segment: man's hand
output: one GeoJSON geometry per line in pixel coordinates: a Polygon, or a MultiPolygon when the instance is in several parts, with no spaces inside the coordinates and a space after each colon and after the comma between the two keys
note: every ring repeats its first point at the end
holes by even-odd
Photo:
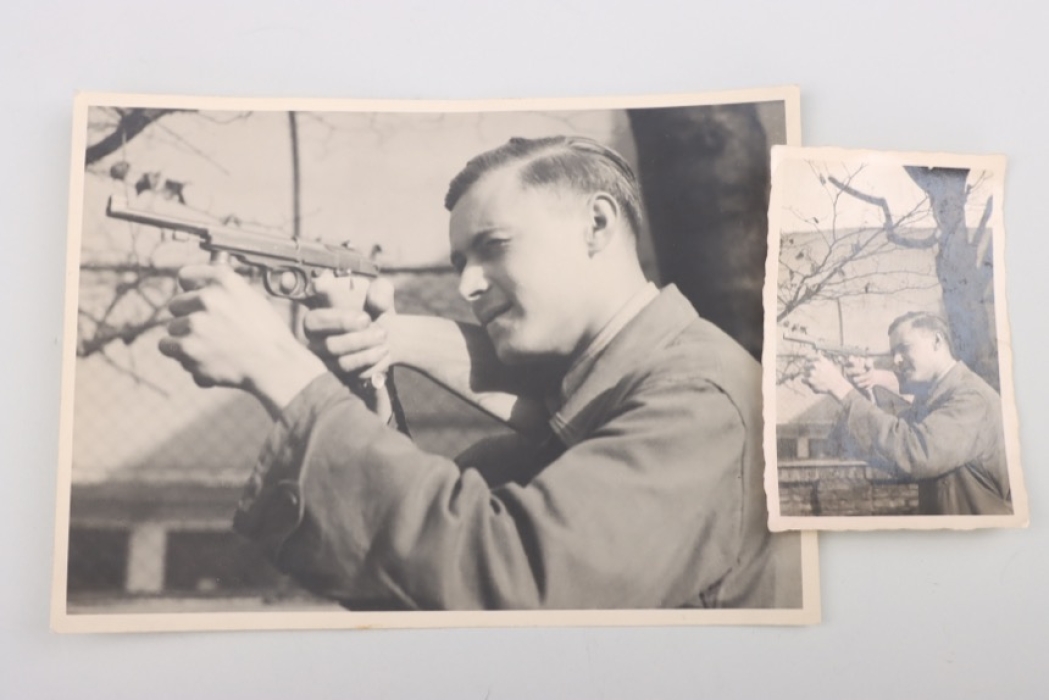
{"type": "Polygon", "coordinates": [[[881,386],[898,395],[900,391],[899,382],[894,372],[889,370],[876,368],[873,361],[869,357],[861,360],[850,358],[850,362],[845,367],[845,376],[857,387],[866,392],[871,392],[875,386],[881,386]]]}
{"type": "Polygon", "coordinates": [[[298,342],[272,305],[229,267],[222,265],[185,266],[179,273],[179,283],[185,291],[175,296],[168,305],[174,318],[167,326],[168,335],[158,342],[161,353],[178,360],[200,386],[225,386],[243,389],[256,395],[274,418],[310,382],[325,371],[323,364],[298,342]]]}
{"type": "Polygon", "coordinates": [[[310,310],[304,318],[304,331],[309,342],[309,348],[352,390],[362,396],[380,417],[388,419],[392,409],[388,390],[385,386],[385,375],[391,363],[390,349],[385,328],[376,322],[380,317],[395,314],[393,286],[383,278],[374,280],[368,287],[349,287],[342,278],[322,277],[314,282],[318,293],[313,303],[325,306],[310,310]]]}
{"type": "Polygon", "coordinates": [[[830,394],[839,400],[843,400],[854,388],[853,384],[845,377],[834,362],[821,355],[814,358],[808,363],[803,381],[815,392],[830,394]]]}

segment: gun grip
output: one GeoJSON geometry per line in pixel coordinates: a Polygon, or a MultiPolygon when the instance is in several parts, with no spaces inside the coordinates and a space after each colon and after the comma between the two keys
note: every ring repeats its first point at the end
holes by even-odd
{"type": "Polygon", "coordinates": [[[364,284],[356,284],[352,275],[336,276],[326,273],[312,280],[312,293],[306,301],[311,308],[334,308],[360,310],[364,309],[368,286],[364,284]]]}

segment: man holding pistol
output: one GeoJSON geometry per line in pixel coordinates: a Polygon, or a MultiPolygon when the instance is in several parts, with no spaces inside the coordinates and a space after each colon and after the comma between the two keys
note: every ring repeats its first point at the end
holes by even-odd
{"type": "Polygon", "coordinates": [[[269,305],[229,269],[189,267],[180,274],[185,291],[170,303],[174,318],[160,347],[203,383],[240,387],[257,396],[276,420],[236,514],[235,529],[259,542],[275,564],[309,588],[355,609],[530,609],[704,607],[798,607],[802,604],[798,533],[770,535],[763,491],[759,365],[736,343],[698,315],[674,286],[658,291],[642,274],[635,248],[643,217],[639,189],[630,167],[617,153],[587,138],[553,137],[535,140],[515,139],[470,161],[449,187],[451,260],[459,274],[459,292],[472,305],[485,345],[499,366],[536,377],[530,388],[547,417],[538,433],[483,441],[453,461],[423,452],[358,397],[361,376],[397,359],[392,297],[376,282],[363,300],[366,312],[339,307],[314,309],[304,318],[311,349],[298,344],[269,305]]]}
{"type": "Polygon", "coordinates": [[[844,374],[826,356],[811,361],[804,379],[814,391],[832,395],[843,405],[842,424],[850,450],[873,466],[884,469],[919,484],[919,511],[926,515],[991,515],[1012,513],[1003,430],[1003,416],[999,394],[953,355],[949,330],[943,318],[923,312],[912,312],[899,317],[888,327],[895,376],[886,381],[879,370],[851,365],[844,374]],[[914,398],[898,415],[875,405],[856,389],[870,390],[878,384],[914,398]]]}

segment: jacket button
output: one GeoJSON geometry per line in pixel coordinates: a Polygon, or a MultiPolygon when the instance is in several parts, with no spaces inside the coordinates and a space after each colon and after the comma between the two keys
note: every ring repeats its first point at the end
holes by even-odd
{"type": "Polygon", "coordinates": [[[297,521],[298,513],[298,509],[300,502],[299,494],[295,491],[290,489],[283,490],[284,499],[294,512],[294,517],[297,521]]]}

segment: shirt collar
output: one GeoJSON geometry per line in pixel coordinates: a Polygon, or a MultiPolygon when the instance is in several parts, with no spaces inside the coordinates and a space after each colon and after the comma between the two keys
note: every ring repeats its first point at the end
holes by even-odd
{"type": "Polygon", "coordinates": [[[566,447],[575,444],[586,431],[585,427],[576,424],[585,408],[600,395],[616,384],[628,373],[635,370],[639,364],[677,337],[685,328],[700,318],[689,301],[671,284],[656,294],[654,298],[633,313],[608,340],[603,350],[587,364],[572,392],[566,395],[561,405],[550,405],[551,417],[548,424],[566,447]]]}
{"type": "Polygon", "coordinates": [[[955,360],[949,369],[940,376],[925,395],[921,397],[920,402],[927,405],[935,401],[943,394],[957,384],[966,370],[960,369],[965,367],[961,361],[955,360]]]}
{"type": "Polygon", "coordinates": [[[652,282],[648,282],[622,306],[602,328],[581,354],[573,361],[561,382],[559,394],[556,398],[556,407],[563,406],[567,399],[574,394],[587,378],[597,359],[624,327],[660,294],[657,288],[652,282]]]}

